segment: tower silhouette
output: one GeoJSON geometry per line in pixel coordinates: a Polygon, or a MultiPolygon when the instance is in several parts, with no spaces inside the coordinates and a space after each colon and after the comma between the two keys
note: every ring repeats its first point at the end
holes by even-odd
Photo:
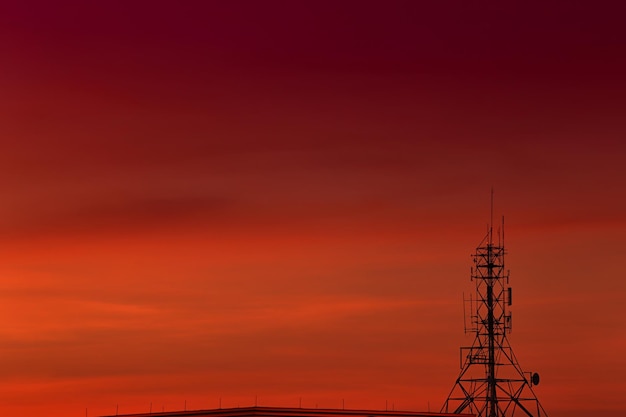
{"type": "Polygon", "coordinates": [[[487,234],[479,244],[472,256],[474,265],[471,270],[471,278],[475,285],[475,298],[464,299],[464,304],[469,303],[470,313],[469,325],[464,326],[466,333],[474,333],[475,337],[472,346],[460,348],[460,373],[451,391],[442,408],[442,412],[469,412],[481,417],[525,416],[534,417],[543,417],[548,416],[533,391],[533,386],[539,384],[539,374],[523,372],[508,341],[507,334],[511,332],[512,317],[507,308],[512,305],[512,291],[509,285],[509,272],[505,271],[504,220],[498,235],[498,243],[493,241],[493,193],[492,191],[491,220],[487,234]]]}

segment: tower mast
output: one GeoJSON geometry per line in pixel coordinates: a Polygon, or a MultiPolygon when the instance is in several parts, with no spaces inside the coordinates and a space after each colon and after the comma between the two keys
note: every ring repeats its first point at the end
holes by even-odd
{"type": "Polygon", "coordinates": [[[487,233],[472,256],[474,265],[471,271],[471,279],[475,284],[476,301],[475,305],[470,301],[470,320],[471,325],[465,330],[475,335],[473,345],[461,348],[461,371],[450,393],[443,406],[441,411],[454,413],[469,412],[481,417],[501,417],[518,415],[532,417],[547,417],[533,390],[533,386],[539,384],[539,375],[523,371],[517,360],[506,336],[511,332],[512,317],[507,308],[512,305],[512,289],[508,286],[509,274],[505,269],[505,253],[503,233],[504,227],[503,219],[497,244],[493,240],[493,188],[491,196],[491,217],[487,233]]]}
{"type": "MultiPolygon", "coordinates": [[[[489,417],[497,417],[497,399],[495,375],[495,346],[494,315],[493,285],[497,275],[494,272],[494,267],[496,264],[496,258],[494,253],[493,238],[493,199],[494,193],[492,187],[491,192],[491,203],[489,233],[489,239],[487,247],[487,280],[486,284],[487,294],[487,309],[488,343],[488,396],[487,401],[489,404],[489,417]]],[[[504,266],[504,250],[502,250],[502,266],[504,266]]]]}

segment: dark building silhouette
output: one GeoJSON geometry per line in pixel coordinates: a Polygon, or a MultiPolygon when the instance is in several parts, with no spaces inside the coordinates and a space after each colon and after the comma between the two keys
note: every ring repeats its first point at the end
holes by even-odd
{"type": "MultiPolygon", "coordinates": [[[[474,417],[473,414],[439,413],[404,411],[386,411],[364,410],[336,409],[321,409],[270,407],[255,407],[232,408],[201,410],[156,412],[133,414],[119,414],[118,417],[474,417]]],[[[102,416],[105,417],[115,417],[113,416],[102,416]]]]}

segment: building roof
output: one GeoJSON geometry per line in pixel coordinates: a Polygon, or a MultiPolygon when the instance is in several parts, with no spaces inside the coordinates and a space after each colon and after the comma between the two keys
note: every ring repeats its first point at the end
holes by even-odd
{"type": "MultiPolygon", "coordinates": [[[[471,414],[438,413],[432,412],[398,411],[362,410],[342,409],[326,409],[267,407],[252,406],[251,407],[180,411],[159,412],[132,414],[121,414],[117,417],[210,417],[475,417],[471,414]]],[[[115,417],[113,416],[102,416],[105,417],[115,417]]]]}

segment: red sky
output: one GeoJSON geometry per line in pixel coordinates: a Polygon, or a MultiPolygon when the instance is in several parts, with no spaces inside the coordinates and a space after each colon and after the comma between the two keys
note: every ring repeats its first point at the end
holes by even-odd
{"type": "Polygon", "coordinates": [[[523,368],[543,375],[536,392],[551,417],[625,414],[626,270],[626,203],[625,186],[626,35],[623,5],[564,2],[470,4],[466,2],[362,1],[266,2],[41,2],[2,4],[0,16],[0,416],[78,416],[136,412],[188,408],[253,405],[296,406],[354,408],[439,409],[458,374],[458,347],[472,342],[463,332],[462,294],[470,292],[470,255],[487,230],[490,187],[496,188],[496,214],[505,214],[508,260],[515,296],[512,344],[523,368]]]}

